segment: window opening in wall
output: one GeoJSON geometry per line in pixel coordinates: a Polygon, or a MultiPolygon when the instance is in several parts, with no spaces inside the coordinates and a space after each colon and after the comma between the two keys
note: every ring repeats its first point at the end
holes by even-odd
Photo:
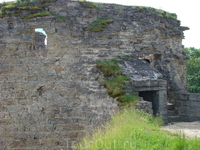
{"type": "Polygon", "coordinates": [[[146,101],[152,102],[152,104],[153,114],[156,115],[159,113],[159,100],[158,95],[159,97],[158,92],[159,91],[139,91],[139,97],[144,97],[142,98],[146,101]]]}
{"type": "Polygon", "coordinates": [[[143,59],[147,61],[147,62],[153,66],[155,66],[157,59],[158,61],[161,57],[161,54],[142,54],[139,58],[139,59],[143,59]]]}
{"type": "Polygon", "coordinates": [[[45,31],[44,32],[43,28],[35,28],[32,35],[32,39],[31,50],[34,50],[32,51],[35,55],[35,57],[47,57],[48,52],[47,43],[47,35],[45,31]]]}
{"type": "Polygon", "coordinates": [[[36,28],[35,31],[36,32],[35,35],[35,42],[40,45],[44,44],[46,47],[47,43],[47,35],[45,31],[44,32],[43,28],[36,28]]]}

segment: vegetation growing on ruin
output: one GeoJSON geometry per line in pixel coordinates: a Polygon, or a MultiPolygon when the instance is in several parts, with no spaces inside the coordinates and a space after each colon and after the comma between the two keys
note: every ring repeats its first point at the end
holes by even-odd
{"type": "Polygon", "coordinates": [[[164,11],[160,9],[155,9],[157,13],[158,12],[160,14],[161,14],[165,17],[163,18],[173,19],[177,19],[177,15],[175,13],[171,13],[164,11]]]}
{"type": "Polygon", "coordinates": [[[87,136],[83,139],[81,143],[77,144],[75,150],[80,150],[84,149],[91,150],[130,150],[199,150],[200,144],[200,139],[187,139],[184,135],[174,134],[160,129],[159,127],[162,123],[162,119],[158,117],[153,117],[146,113],[131,109],[126,109],[117,115],[112,117],[110,122],[106,125],[105,125],[103,129],[99,129],[91,136],[87,136]]]}
{"type": "Polygon", "coordinates": [[[110,18],[106,19],[101,18],[97,19],[95,22],[94,20],[91,24],[90,23],[88,27],[83,30],[88,31],[96,32],[103,31],[107,25],[114,22],[114,20],[110,18]]]}
{"type": "Polygon", "coordinates": [[[106,88],[109,95],[110,96],[117,99],[117,100],[122,103],[120,105],[128,104],[131,105],[136,103],[139,99],[138,97],[131,93],[126,93],[125,89],[124,88],[126,85],[126,81],[128,81],[131,79],[126,76],[122,75],[123,71],[120,68],[117,63],[118,61],[115,59],[111,59],[113,60],[101,61],[97,61],[97,63],[96,67],[100,69],[103,73],[104,74],[104,78],[105,80],[100,83],[106,88]]]}
{"type": "Polygon", "coordinates": [[[40,17],[52,15],[48,12],[43,12],[39,13],[31,14],[28,15],[24,15],[19,18],[23,19],[29,19],[37,17],[40,17]]]}
{"type": "Polygon", "coordinates": [[[56,22],[63,22],[67,20],[71,20],[65,16],[63,16],[59,14],[54,11],[50,11],[50,15],[51,14],[56,17],[56,22]]]}
{"type": "Polygon", "coordinates": [[[56,15],[56,22],[63,22],[67,20],[68,19],[64,16],[58,15],[56,15]]]}
{"type": "Polygon", "coordinates": [[[171,19],[177,19],[177,15],[174,13],[170,13],[160,9],[156,9],[151,7],[143,6],[132,6],[133,9],[137,9],[141,11],[146,10],[152,11],[152,13],[157,13],[161,14],[164,18],[171,19]]]}
{"type": "Polygon", "coordinates": [[[187,55],[188,57],[189,55],[189,59],[187,61],[187,80],[188,88],[188,92],[193,93],[200,93],[200,49],[197,49],[193,47],[189,48],[185,48],[187,55]]]}
{"type": "Polygon", "coordinates": [[[10,2],[5,2],[0,5],[0,17],[15,16],[19,16],[21,12],[26,11],[29,13],[20,17],[20,18],[24,19],[28,19],[36,17],[40,17],[50,15],[50,13],[46,12],[44,10],[46,6],[50,5],[50,3],[56,1],[54,0],[34,0],[36,1],[28,0],[22,1],[20,0],[16,0],[18,1],[10,2]]]}
{"type": "Polygon", "coordinates": [[[101,10],[101,4],[99,4],[92,2],[84,0],[79,0],[80,4],[85,7],[94,9],[101,10]]]}

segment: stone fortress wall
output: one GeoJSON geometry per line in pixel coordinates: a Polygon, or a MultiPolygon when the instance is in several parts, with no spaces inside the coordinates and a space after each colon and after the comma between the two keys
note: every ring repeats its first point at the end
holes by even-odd
{"type": "MultiPolygon", "coordinates": [[[[114,112],[118,110],[117,101],[108,96],[106,90],[96,79],[103,75],[96,67],[96,61],[100,60],[124,57],[129,57],[136,58],[153,55],[153,66],[163,74],[163,79],[167,81],[167,93],[168,101],[178,103],[182,93],[186,93],[186,55],[182,45],[183,33],[187,28],[180,26],[180,21],[173,19],[168,19],[152,10],[144,9],[134,9],[130,6],[124,6],[109,4],[101,4],[101,9],[87,7],[77,1],[58,0],[48,7],[48,11],[53,12],[59,15],[66,17],[66,21],[58,22],[55,16],[38,17],[31,19],[21,19],[18,17],[8,17],[0,18],[0,116],[0,149],[22,148],[31,149],[53,149],[70,148],[71,145],[78,140],[87,132],[89,132],[101,123],[107,121],[114,112]],[[84,29],[93,21],[99,18],[111,18],[115,21],[107,25],[103,31],[97,32],[85,31],[84,29]],[[47,46],[42,46],[37,41],[37,37],[36,28],[43,28],[47,35],[47,46]]],[[[192,103],[183,98],[186,103],[192,103]]],[[[198,98],[194,101],[199,104],[198,98]]],[[[182,102],[180,106],[185,106],[182,102]]],[[[192,109],[188,109],[188,114],[192,109]]]]}

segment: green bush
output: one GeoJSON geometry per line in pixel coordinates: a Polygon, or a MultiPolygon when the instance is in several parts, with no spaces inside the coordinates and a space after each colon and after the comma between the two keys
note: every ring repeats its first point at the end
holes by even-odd
{"type": "Polygon", "coordinates": [[[193,47],[189,48],[185,48],[187,55],[188,57],[189,55],[189,59],[187,61],[187,77],[186,75],[188,87],[188,92],[193,93],[200,93],[200,49],[197,49],[193,47]]]}

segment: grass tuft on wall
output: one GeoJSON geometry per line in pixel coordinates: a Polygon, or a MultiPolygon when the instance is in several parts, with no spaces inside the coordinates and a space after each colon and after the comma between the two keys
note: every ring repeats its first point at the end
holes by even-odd
{"type": "Polygon", "coordinates": [[[115,98],[120,102],[122,102],[118,105],[122,106],[132,104],[136,104],[136,100],[137,101],[140,99],[132,93],[128,94],[128,92],[127,94],[124,88],[126,85],[126,81],[129,81],[130,79],[130,78],[124,75],[122,75],[123,72],[117,64],[118,60],[114,59],[111,60],[103,61],[97,61],[96,67],[100,69],[103,73],[105,78],[103,79],[105,80],[100,83],[107,89],[107,93],[113,98],[115,98]]]}
{"type": "Polygon", "coordinates": [[[79,0],[79,3],[84,7],[94,9],[101,10],[101,4],[94,3],[89,1],[83,0],[79,0]]]}
{"type": "Polygon", "coordinates": [[[20,18],[23,19],[29,19],[37,17],[40,17],[52,15],[48,12],[42,12],[40,13],[30,14],[21,16],[20,18]]]}
{"type": "Polygon", "coordinates": [[[162,15],[164,18],[169,19],[177,19],[177,15],[175,13],[171,13],[160,9],[156,9],[151,7],[143,6],[132,6],[133,9],[137,9],[142,12],[143,11],[148,10],[152,12],[152,14],[158,13],[162,15]]]}
{"type": "Polygon", "coordinates": [[[100,19],[96,19],[98,20],[92,22],[88,27],[84,29],[86,31],[99,32],[104,30],[108,24],[115,22],[114,21],[114,20],[110,18],[108,19],[98,18],[100,19]]]}

